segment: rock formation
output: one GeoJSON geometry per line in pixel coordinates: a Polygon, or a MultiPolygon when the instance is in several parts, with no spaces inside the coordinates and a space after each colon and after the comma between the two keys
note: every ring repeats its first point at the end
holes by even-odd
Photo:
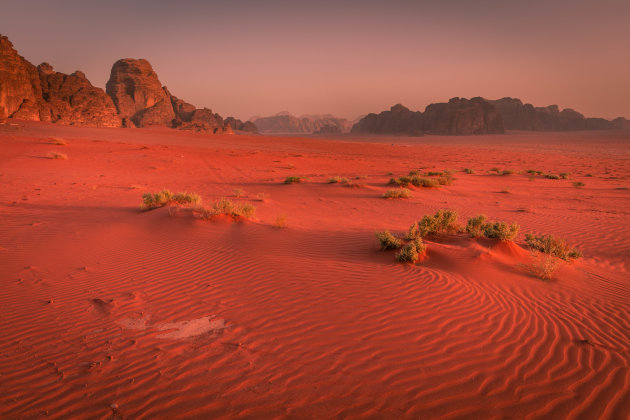
{"type": "Polygon", "coordinates": [[[139,127],[158,126],[174,127],[175,113],[169,96],[159,80],[156,74],[148,61],[143,59],[122,59],[113,64],[110,77],[106,85],[106,92],[112,99],[125,126],[135,126],[139,127]]]}
{"type": "Polygon", "coordinates": [[[501,115],[503,119],[505,129],[510,130],[555,131],[586,130],[602,130],[619,128],[620,124],[600,118],[585,118],[581,113],[568,108],[561,111],[557,105],[552,105],[545,107],[535,107],[530,104],[523,104],[520,99],[507,97],[502,99],[487,101],[493,104],[501,115]]]}
{"type": "Polygon", "coordinates": [[[70,75],[57,72],[47,63],[41,63],[38,68],[42,94],[45,103],[40,111],[40,118],[44,121],[58,122],[64,124],[112,127],[121,127],[121,120],[111,98],[101,89],[95,87],[88,81],[83,73],[78,71],[70,75]]]}
{"type": "Polygon", "coordinates": [[[479,97],[476,97],[469,100],[462,98],[451,98],[448,103],[437,103],[427,106],[422,117],[423,123],[422,125],[424,133],[446,135],[498,134],[504,133],[504,129],[501,116],[492,104],[479,97]]]}
{"type": "Polygon", "coordinates": [[[385,111],[378,114],[369,114],[356,123],[352,129],[352,133],[400,134],[413,135],[420,135],[424,133],[446,135],[490,134],[503,133],[502,119],[493,106],[481,98],[473,98],[469,100],[461,98],[453,98],[447,103],[438,103],[427,106],[424,113],[417,111],[412,111],[400,104],[393,106],[389,111],[385,111]]]}
{"type": "Polygon", "coordinates": [[[239,131],[251,133],[258,134],[258,129],[256,125],[250,121],[243,122],[242,120],[232,117],[228,117],[225,119],[225,123],[230,125],[235,131],[239,131]]]}
{"type": "Polygon", "coordinates": [[[352,128],[352,133],[394,134],[422,135],[423,129],[423,124],[422,113],[418,111],[412,111],[400,104],[391,107],[389,111],[384,111],[378,114],[370,113],[358,121],[352,128]]]}
{"type": "Polygon", "coordinates": [[[42,106],[43,101],[38,71],[34,66],[17,53],[12,44],[6,36],[0,36],[0,118],[5,118],[9,117],[28,120],[40,120],[40,115],[39,111],[42,106]]]}
{"type": "Polygon", "coordinates": [[[338,127],[339,132],[348,132],[351,128],[351,123],[347,120],[343,118],[337,118],[330,115],[305,115],[301,117],[297,117],[285,111],[272,116],[266,117],[255,117],[250,119],[258,128],[261,133],[312,133],[325,126],[333,126],[338,127]]]}

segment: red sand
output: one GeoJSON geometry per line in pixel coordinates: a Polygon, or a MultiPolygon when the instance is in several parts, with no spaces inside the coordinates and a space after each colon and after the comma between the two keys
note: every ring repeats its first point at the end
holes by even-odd
{"type": "Polygon", "coordinates": [[[64,127],[40,123],[0,124],[0,418],[120,418],[304,418],[357,417],[386,418],[627,418],[630,413],[630,288],[628,272],[630,251],[629,134],[602,132],[459,137],[318,139],[253,136],[211,136],[167,130],[98,129],[64,127]],[[469,239],[463,234],[428,242],[428,256],[416,266],[395,262],[393,253],[379,251],[374,230],[405,231],[412,222],[442,207],[458,210],[461,220],[478,213],[522,225],[516,245],[469,239]],[[256,220],[236,223],[197,220],[184,210],[170,215],[168,208],[139,212],[141,194],[163,189],[198,192],[206,202],[244,190],[242,199],[258,206],[256,220]],[[584,252],[584,258],[561,267],[551,282],[528,276],[523,267],[530,258],[523,239],[526,232],[560,235],[584,252]],[[458,170],[454,184],[438,189],[415,189],[412,200],[381,199],[391,172],[398,177],[417,167],[458,170]],[[571,180],[530,179],[524,174],[499,176],[486,173],[491,168],[571,173],[571,180]],[[336,176],[359,177],[360,189],[325,182],[336,176]],[[287,175],[308,176],[303,184],[283,185],[287,175]],[[286,215],[288,229],[272,227],[277,215],[286,215]],[[68,155],[67,161],[45,158],[52,150],[68,155]],[[49,144],[51,135],[68,140],[66,147],[49,144]],[[463,167],[474,168],[475,175],[461,173],[463,167]]]}

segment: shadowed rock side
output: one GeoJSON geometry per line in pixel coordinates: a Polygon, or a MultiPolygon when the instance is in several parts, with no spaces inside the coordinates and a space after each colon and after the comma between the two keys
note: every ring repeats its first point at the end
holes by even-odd
{"type": "Polygon", "coordinates": [[[40,120],[40,111],[43,101],[38,72],[35,66],[34,66],[17,53],[12,44],[6,36],[0,36],[0,118],[5,118],[9,117],[30,120],[40,120]]]}
{"type": "Polygon", "coordinates": [[[461,98],[453,98],[447,103],[438,103],[429,105],[424,112],[412,111],[400,104],[391,107],[389,111],[385,111],[378,114],[369,114],[352,127],[352,133],[398,134],[419,135],[425,133],[447,135],[494,134],[503,133],[503,126],[500,116],[493,106],[483,99],[478,97],[469,100],[461,98]]]}
{"type": "Polygon", "coordinates": [[[351,124],[347,119],[339,118],[329,115],[305,115],[301,117],[297,117],[287,112],[282,112],[273,116],[265,117],[255,117],[250,120],[256,125],[261,133],[312,133],[319,130],[325,126],[330,126],[337,127],[338,132],[349,132],[351,128],[351,124]]]}
{"type": "Polygon", "coordinates": [[[595,130],[618,129],[623,129],[628,127],[628,120],[621,117],[611,121],[601,118],[587,118],[579,112],[568,108],[561,111],[557,105],[552,105],[545,107],[535,107],[531,104],[524,104],[520,99],[514,98],[507,97],[500,99],[487,101],[495,106],[497,110],[501,115],[505,129],[510,130],[552,131],[595,130]]]}
{"type": "Polygon", "coordinates": [[[250,121],[243,122],[242,120],[232,117],[228,117],[225,119],[225,123],[230,125],[233,130],[251,133],[258,134],[258,129],[256,125],[250,121]]]}
{"type": "Polygon", "coordinates": [[[43,108],[40,112],[41,120],[46,121],[57,122],[69,125],[82,125],[112,127],[121,127],[121,120],[112,100],[103,90],[92,85],[81,71],[68,75],[54,71],[52,66],[47,63],[41,63],[38,68],[42,92],[45,103],[43,108]]]}

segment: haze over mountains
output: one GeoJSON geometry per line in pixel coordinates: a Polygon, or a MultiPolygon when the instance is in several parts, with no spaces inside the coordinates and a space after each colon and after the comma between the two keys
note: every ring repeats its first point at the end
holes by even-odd
{"type": "Polygon", "coordinates": [[[425,134],[452,135],[497,134],[510,130],[554,131],[620,129],[630,129],[630,122],[621,117],[611,121],[600,118],[587,118],[572,109],[560,110],[558,106],[537,107],[509,97],[491,101],[480,97],[470,98],[453,98],[446,103],[428,104],[424,112],[412,111],[400,104],[378,114],[372,113],[362,118],[354,125],[349,120],[328,115],[305,115],[298,117],[286,112],[267,117],[254,117],[247,122],[231,117],[225,119],[208,108],[199,108],[175,96],[163,85],[149,62],[144,59],[121,59],[114,63],[105,91],[92,85],[83,72],[77,71],[69,75],[56,72],[50,64],[43,63],[36,67],[19,55],[7,37],[0,36],[0,118],[8,118],[52,122],[61,124],[112,127],[144,127],[157,126],[220,133],[231,133],[235,130],[253,133],[329,133],[338,134],[350,132],[355,133],[420,135],[425,134]]]}

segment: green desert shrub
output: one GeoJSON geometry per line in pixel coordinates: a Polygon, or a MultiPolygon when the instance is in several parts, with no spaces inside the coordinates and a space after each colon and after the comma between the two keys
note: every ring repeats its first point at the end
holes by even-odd
{"type": "Polygon", "coordinates": [[[482,214],[474,217],[469,218],[466,226],[466,232],[470,234],[473,237],[482,237],[484,233],[484,228],[487,218],[485,215],[482,214]]]}
{"type": "Polygon", "coordinates": [[[285,180],[284,182],[285,184],[300,183],[304,181],[305,179],[304,177],[300,176],[288,176],[285,180]]]}
{"type": "Polygon", "coordinates": [[[402,241],[396,237],[387,230],[383,231],[378,231],[374,233],[379,242],[382,250],[395,249],[402,247],[402,241]]]}
{"type": "Polygon", "coordinates": [[[510,225],[504,222],[487,222],[487,217],[482,214],[474,217],[469,218],[465,229],[472,237],[480,237],[495,238],[504,241],[511,241],[516,237],[520,228],[517,224],[514,223],[510,225]]]}
{"type": "Polygon", "coordinates": [[[483,229],[483,233],[485,237],[490,238],[494,238],[498,239],[502,241],[512,241],[517,235],[520,228],[519,224],[513,223],[510,225],[504,222],[492,222],[484,224],[483,229]]]}
{"type": "Polygon", "coordinates": [[[221,215],[229,216],[236,219],[239,218],[250,218],[254,216],[256,211],[256,207],[249,203],[242,203],[234,202],[226,198],[221,198],[213,203],[211,208],[199,207],[195,209],[201,218],[208,219],[221,215]]]}
{"type": "Polygon", "coordinates": [[[444,172],[440,171],[429,171],[424,174],[427,176],[440,176],[444,175],[444,172]]]}
{"type": "Polygon", "coordinates": [[[531,175],[543,175],[543,172],[542,171],[534,170],[530,170],[532,169],[528,170],[527,169],[527,173],[531,175]]]}
{"type": "Polygon", "coordinates": [[[526,234],[526,241],[530,248],[537,250],[541,252],[567,261],[573,259],[580,258],[582,255],[580,251],[574,248],[564,241],[564,240],[556,238],[551,235],[536,236],[531,234],[526,234]]]}
{"type": "Polygon", "coordinates": [[[408,262],[415,263],[419,260],[419,255],[423,253],[426,249],[426,245],[422,241],[422,239],[418,238],[413,240],[412,240],[403,247],[396,255],[396,259],[400,262],[408,262]]]}
{"type": "Polygon", "coordinates": [[[407,239],[412,240],[425,237],[432,234],[436,234],[444,232],[449,233],[454,233],[459,231],[460,227],[458,223],[458,216],[457,212],[450,210],[438,210],[433,216],[425,215],[420,221],[413,224],[410,227],[407,235],[407,239]]]}
{"type": "Polygon", "coordinates": [[[384,198],[411,198],[412,194],[410,190],[405,188],[399,188],[397,189],[391,189],[386,191],[383,195],[384,198]]]}
{"type": "Polygon", "coordinates": [[[201,203],[201,198],[198,194],[194,193],[184,192],[179,192],[174,194],[173,194],[171,198],[171,202],[181,205],[197,205],[201,203]]]}
{"type": "Polygon", "coordinates": [[[191,205],[195,206],[201,204],[201,198],[197,193],[181,192],[173,194],[169,189],[164,189],[156,193],[147,193],[143,194],[142,199],[141,209],[146,210],[154,209],[156,208],[165,206],[169,204],[175,204],[183,206],[191,205]]]}

